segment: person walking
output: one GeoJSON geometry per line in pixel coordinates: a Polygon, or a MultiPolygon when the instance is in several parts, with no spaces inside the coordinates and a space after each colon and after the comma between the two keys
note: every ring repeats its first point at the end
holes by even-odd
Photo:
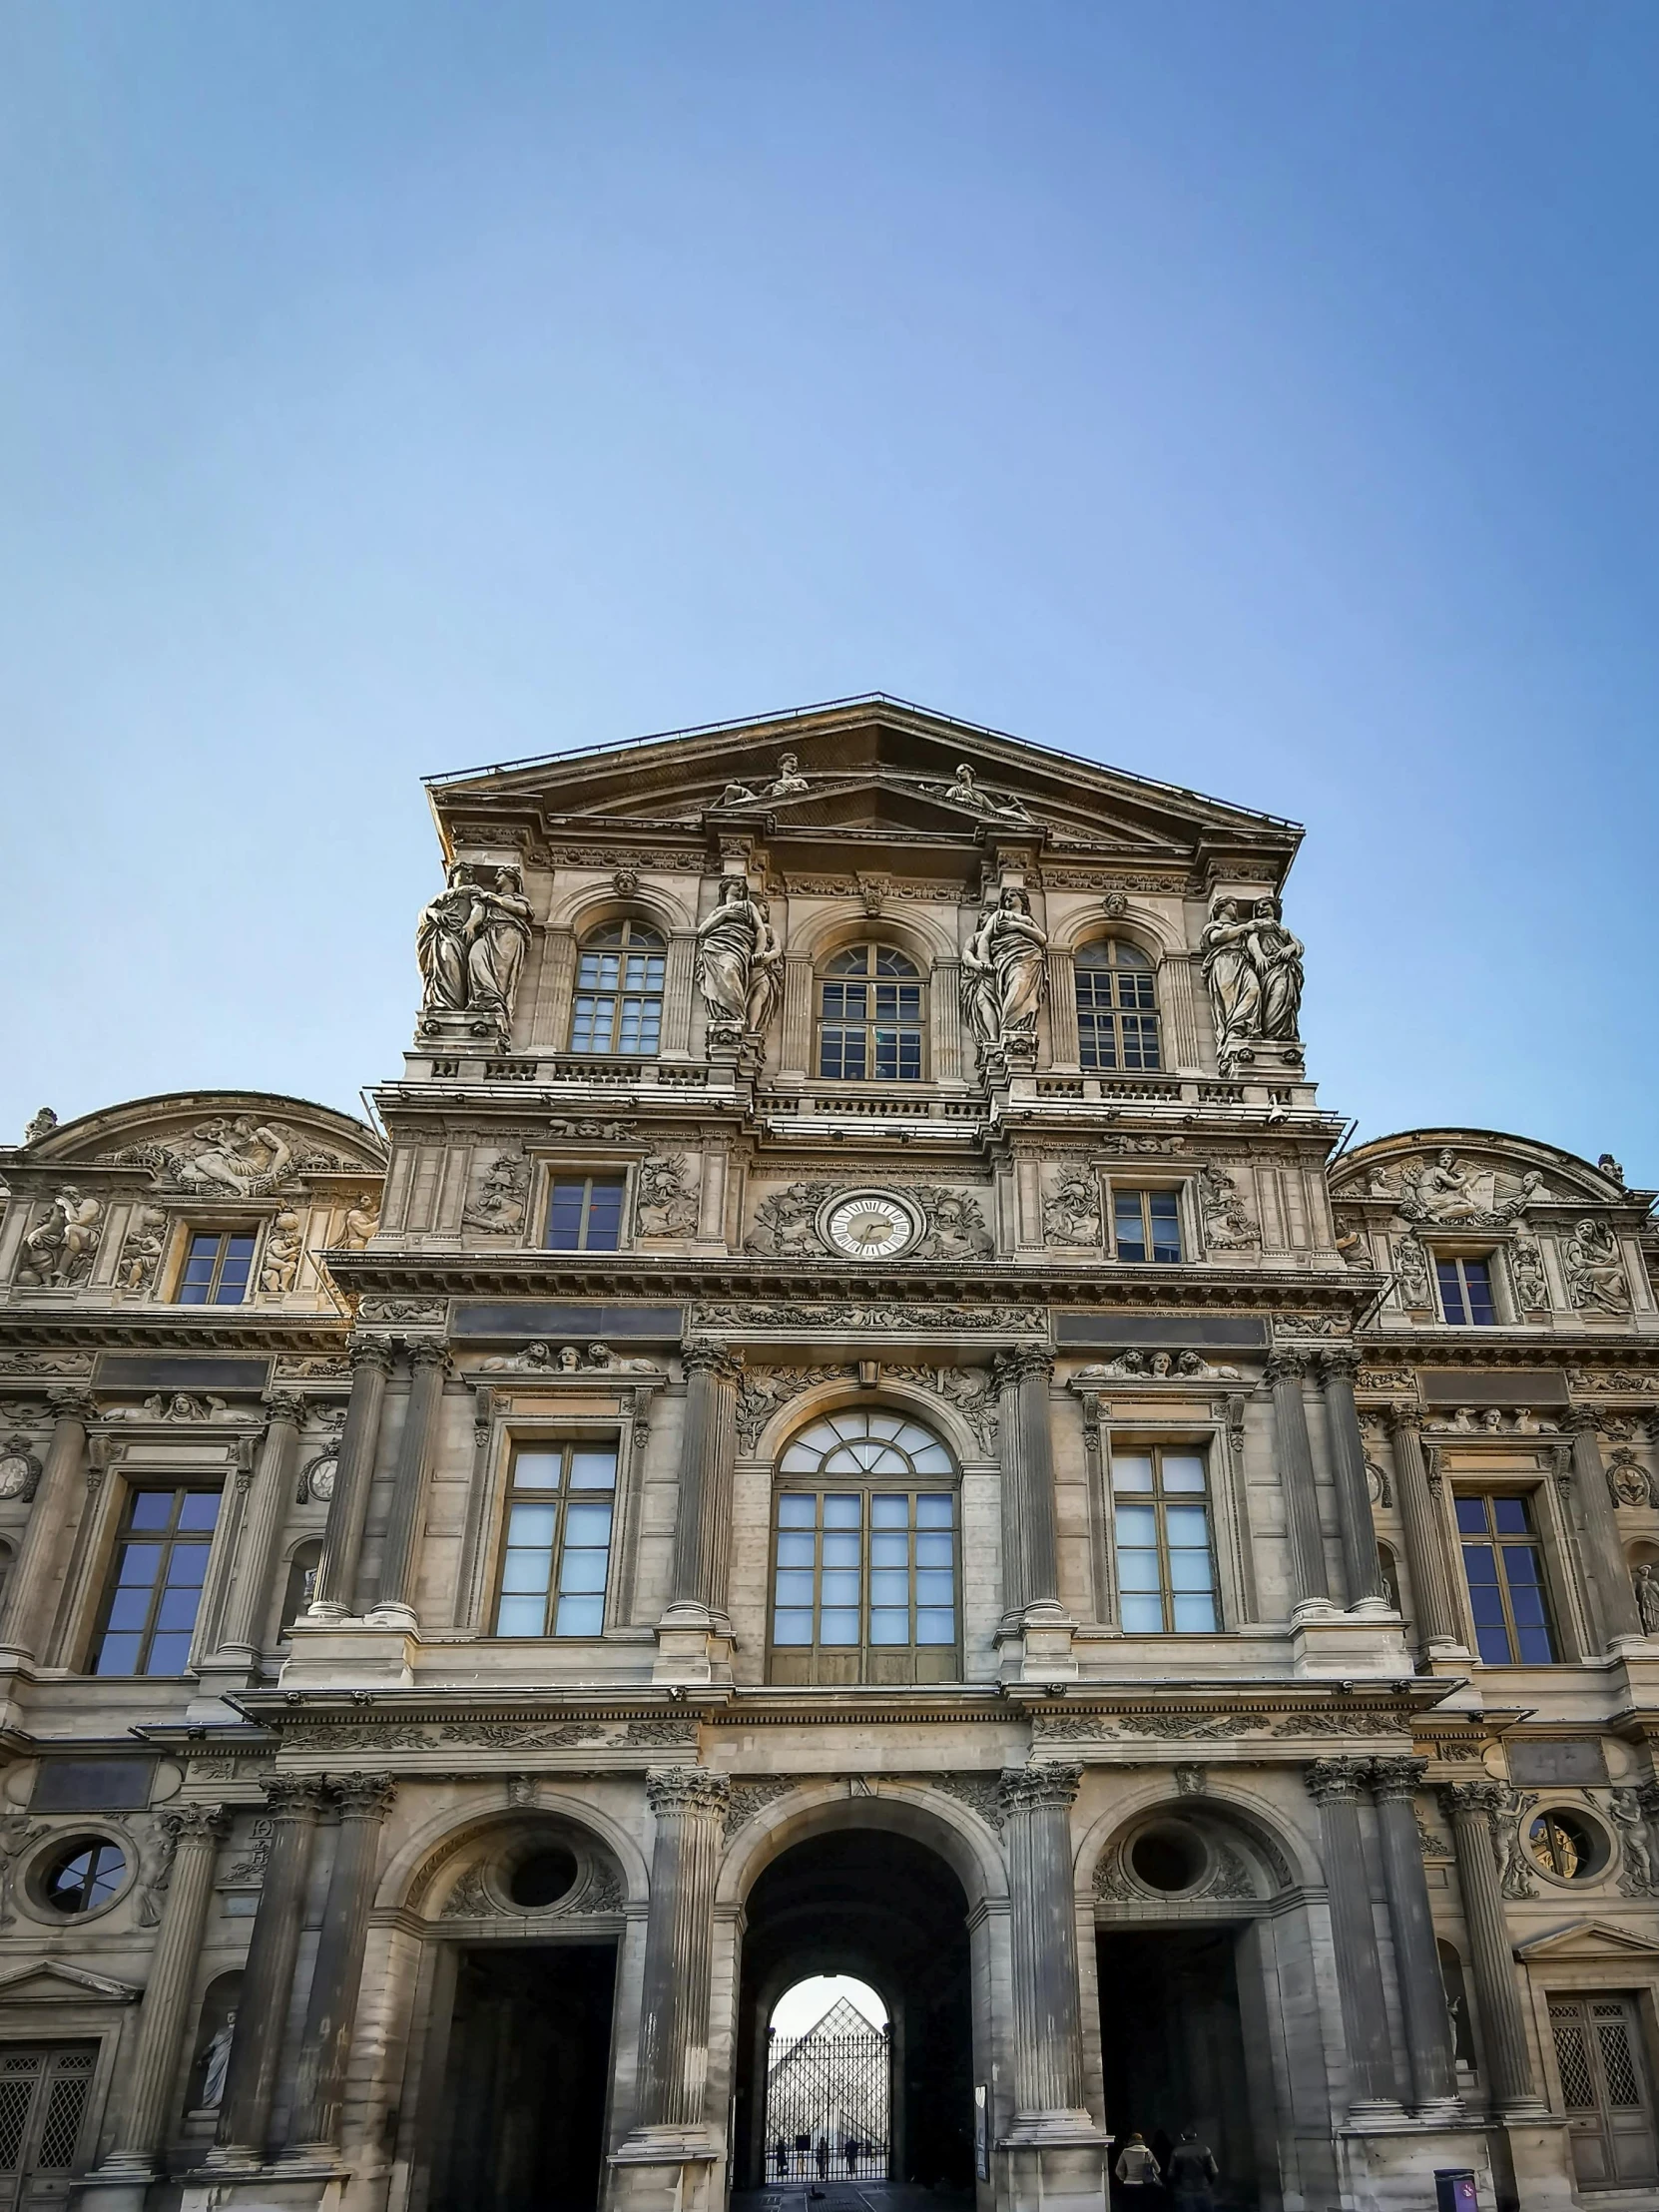
{"type": "Polygon", "coordinates": [[[1184,2129],[1168,2161],[1167,2178],[1178,2212],[1214,2212],[1214,2189],[1219,2177],[1219,2169],[1213,2154],[1194,2129],[1184,2129]]]}
{"type": "Polygon", "coordinates": [[[1146,2144],[1142,2132],[1134,2131],[1129,2136],[1118,2156],[1114,2171],[1129,2204],[1138,2207],[1150,2205],[1161,2174],[1158,2161],[1146,2144]]]}
{"type": "Polygon", "coordinates": [[[823,2180],[828,2178],[830,2155],[829,2140],[821,2134],[817,2144],[816,2156],[819,2178],[823,2180]]]}

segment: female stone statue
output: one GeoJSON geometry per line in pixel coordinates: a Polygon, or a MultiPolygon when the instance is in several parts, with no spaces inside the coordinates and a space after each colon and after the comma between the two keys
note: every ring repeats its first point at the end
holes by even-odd
{"type": "Polygon", "coordinates": [[[454,862],[448,872],[445,889],[422,909],[417,926],[416,951],[423,982],[422,1011],[462,1009],[467,1003],[467,952],[466,931],[474,901],[465,863],[454,862]]]}
{"type": "Polygon", "coordinates": [[[509,1028],[520,974],[530,938],[531,907],[523,892],[522,872],[514,865],[497,868],[492,889],[475,888],[465,928],[467,1002],[471,1008],[494,1015],[504,1038],[509,1028]]]}
{"type": "Polygon", "coordinates": [[[776,1007],[782,985],[782,949],[772,927],[767,903],[753,894],[745,878],[733,876],[723,882],[716,907],[698,927],[697,981],[712,1023],[724,1023],[751,1030],[764,1030],[776,1007]]]}
{"type": "Polygon", "coordinates": [[[1213,903],[1210,920],[1199,939],[1202,968],[1212,1007],[1219,1054],[1223,1060],[1240,1045],[1261,1035],[1262,975],[1250,945],[1255,921],[1242,919],[1238,900],[1224,896],[1213,903]]]}
{"type": "Polygon", "coordinates": [[[223,2103],[238,2011],[232,2009],[207,2046],[205,2054],[205,2070],[201,2101],[203,2108],[217,2108],[223,2103]]]}
{"type": "Polygon", "coordinates": [[[1267,896],[1255,901],[1249,950],[1261,976],[1260,1037],[1276,1041],[1297,1041],[1299,1034],[1299,1016],[1303,987],[1303,944],[1282,925],[1277,900],[1267,896]]]}
{"type": "Polygon", "coordinates": [[[990,1044],[1033,1033],[1047,983],[1046,953],[1048,936],[1032,917],[1026,892],[1008,885],[985,911],[963,955],[963,1009],[976,1036],[990,1044]]]}

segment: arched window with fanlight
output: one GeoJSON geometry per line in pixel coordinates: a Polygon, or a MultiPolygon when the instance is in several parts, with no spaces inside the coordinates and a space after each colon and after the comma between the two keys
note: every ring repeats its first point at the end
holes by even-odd
{"type": "Polygon", "coordinates": [[[639,919],[625,918],[592,932],[581,944],[571,1026],[570,1049],[576,1053],[656,1055],[660,1047],[666,968],[666,941],[661,932],[639,919]]]}
{"type": "Polygon", "coordinates": [[[863,942],[834,954],[822,970],[819,987],[819,1073],[822,1078],[919,1081],[924,1072],[925,985],[920,968],[904,953],[889,945],[863,942]]]}
{"type": "Polygon", "coordinates": [[[838,1410],[813,1422],[793,1436],[779,1462],[775,1495],[774,1557],[770,1632],[772,1681],[785,1684],[925,1683],[958,1679],[960,1564],[956,1466],[950,1452],[931,1427],[897,1412],[861,1407],[838,1410]]]}
{"type": "Polygon", "coordinates": [[[1081,1066],[1084,1070],[1137,1072],[1162,1068],[1158,1013],[1152,963],[1147,954],[1124,938],[1109,937],[1084,945],[1074,956],[1075,988],[1081,1066]]]}

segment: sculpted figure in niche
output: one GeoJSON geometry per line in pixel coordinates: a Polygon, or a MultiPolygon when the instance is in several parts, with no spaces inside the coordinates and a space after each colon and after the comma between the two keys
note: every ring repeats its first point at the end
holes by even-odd
{"type": "Polygon", "coordinates": [[[697,929],[697,980],[712,1025],[729,1025],[740,1029],[765,1030],[775,1009],[782,990],[783,951],[772,925],[768,903],[754,894],[745,878],[734,876],[723,880],[717,905],[697,929]]]}
{"type": "Polygon", "coordinates": [[[353,1201],[345,1213],[343,1224],[343,1243],[346,1250],[363,1250],[377,1231],[379,1220],[379,1203],[377,1197],[366,1195],[353,1201]]]}
{"type": "Polygon", "coordinates": [[[1043,1203],[1044,1240],[1051,1245],[1080,1245],[1098,1248],[1102,1238],[1102,1216],[1100,1191],[1097,1179],[1082,1167],[1072,1167],[1062,1173],[1054,1194],[1043,1203]]]}
{"type": "Polygon", "coordinates": [[[1561,1255],[1571,1303],[1577,1310],[1622,1313],[1629,1309],[1628,1283],[1612,1229],[1588,1217],[1578,1222],[1561,1255]]]}
{"type": "Polygon", "coordinates": [[[1299,1016],[1304,984],[1303,944],[1281,923],[1279,901],[1269,895],[1257,900],[1253,912],[1249,951],[1262,976],[1260,1034],[1265,1039],[1283,1042],[1295,1042],[1299,1035],[1299,1016]]]}
{"type": "Polygon", "coordinates": [[[1210,997],[1220,1056],[1224,1065],[1241,1045],[1261,1036],[1262,977],[1248,946],[1253,924],[1241,916],[1239,901],[1228,896],[1214,900],[1209,921],[1200,938],[1201,967],[1210,997]]]}
{"type": "Polygon", "coordinates": [[[531,906],[524,894],[522,875],[517,865],[497,868],[492,888],[475,887],[465,927],[467,1005],[494,1018],[503,1037],[509,1032],[518,984],[531,933],[531,906]]]}
{"type": "Polygon", "coordinates": [[[962,985],[964,1012],[975,1036],[992,1045],[1033,1036],[1047,984],[1047,934],[1032,917],[1026,892],[1007,885],[984,913],[963,955],[962,985]]]}
{"type": "Polygon", "coordinates": [[[473,897],[467,864],[455,861],[448,870],[445,888],[422,909],[417,924],[416,951],[423,982],[422,1011],[461,1010],[467,1005],[467,924],[471,913],[473,897]]]}
{"type": "Polygon", "coordinates": [[[167,1218],[160,1209],[141,1207],[135,1210],[118,1263],[117,1282],[120,1290],[137,1293],[149,1289],[154,1280],[165,1243],[167,1218]]]}
{"type": "Polygon", "coordinates": [[[261,1273],[261,1289],[268,1293],[278,1294],[292,1291],[302,1248],[302,1233],[299,1215],[285,1210],[276,1216],[268,1235],[261,1273]]]}
{"type": "Polygon", "coordinates": [[[202,2107],[216,2108],[223,2104],[238,2012],[231,2008],[222,2025],[207,2045],[205,2056],[205,2071],[202,2095],[202,2107]]]}
{"type": "Polygon", "coordinates": [[[1611,1790],[1609,1801],[1609,1811],[1620,1832],[1625,1865],[1619,1886],[1622,1895],[1641,1897],[1653,1895],[1656,1889],[1655,1863],[1640,1796],[1634,1788],[1622,1787],[1611,1790]]]}
{"type": "Polygon", "coordinates": [[[1511,1275],[1517,1306],[1524,1313],[1549,1309],[1550,1297],[1540,1249],[1535,1240],[1518,1236],[1511,1249],[1511,1275]]]}
{"type": "Polygon", "coordinates": [[[649,1156],[640,1166],[636,1210],[636,1232],[643,1237],[682,1237],[695,1230],[698,1218],[698,1202],[695,1190],[688,1186],[685,1155],[649,1156]]]}
{"type": "Polygon", "coordinates": [[[1643,1631],[1647,1636],[1659,1636],[1659,1569],[1652,1561],[1641,1561],[1633,1570],[1633,1586],[1643,1631]]]}
{"type": "Polygon", "coordinates": [[[17,1278],[21,1284],[65,1288],[80,1281],[88,1274],[100,1240],[103,1206],[97,1198],[84,1197],[74,1188],[66,1187],[51,1201],[46,1218],[24,1237],[24,1259],[17,1278]]]}

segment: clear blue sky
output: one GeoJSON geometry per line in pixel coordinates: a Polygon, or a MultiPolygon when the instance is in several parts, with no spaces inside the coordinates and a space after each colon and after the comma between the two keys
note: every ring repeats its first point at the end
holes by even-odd
{"type": "Polygon", "coordinates": [[[1307,823],[1288,918],[1310,946],[1306,1028],[1324,1098],[1372,1133],[1440,1120],[1522,1129],[1658,1179],[1654,1003],[1659,9],[1604,0],[879,0],[529,5],[520,0],[9,0],[0,11],[0,638],[11,946],[1,1126],[185,1085],[263,1085],[342,1103],[397,1066],[417,999],[411,927],[438,874],[419,774],[876,689],[1307,823]]]}

